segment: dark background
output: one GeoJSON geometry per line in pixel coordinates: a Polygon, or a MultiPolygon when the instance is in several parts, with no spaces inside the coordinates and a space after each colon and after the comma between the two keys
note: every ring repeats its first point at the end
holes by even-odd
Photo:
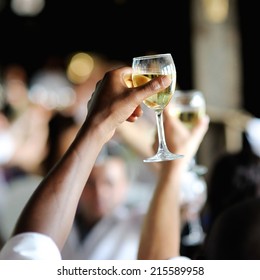
{"type": "MultiPolygon", "coordinates": [[[[134,0],[95,0],[91,1],[83,0],[47,0],[44,10],[35,17],[19,17],[12,12],[9,5],[9,1],[5,1],[5,6],[0,12],[0,69],[11,63],[20,63],[24,65],[29,75],[42,66],[50,56],[55,56],[64,59],[72,53],[79,51],[93,51],[102,53],[109,58],[121,60],[130,63],[133,56],[143,54],[147,52],[171,52],[175,61],[178,75],[178,83],[181,89],[188,89],[193,87],[191,49],[190,0],[170,1],[162,0],[158,1],[134,0]]],[[[258,24],[259,18],[257,1],[231,0],[236,2],[238,13],[238,22],[242,45],[241,58],[243,69],[242,86],[244,108],[256,116],[260,117],[259,105],[256,101],[259,89],[259,37],[258,24]]]]}
{"type": "Polygon", "coordinates": [[[76,51],[93,51],[103,53],[109,58],[122,60],[130,63],[133,56],[151,51],[158,52],[171,52],[175,60],[176,66],[179,73],[183,72],[186,75],[180,75],[181,83],[187,87],[191,87],[190,58],[190,39],[189,2],[185,0],[179,1],[176,9],[170,9],[169,1],[160,0],[160,3],[151,1],[133,0],[125,1],[120,4],[111,0],[102,0],[88,1],[78,0],[74,1],[54,0],[49,0],[41,14],[33,18],[27,18],[16,16],[7,6],[0,14],[0,22],[2,38],[0,64],[4,65],[13,61],[18,61],[25,65],[29,72],[33,72],[35,68],[40,67],[49,56],[64,56],[76,51]]]}

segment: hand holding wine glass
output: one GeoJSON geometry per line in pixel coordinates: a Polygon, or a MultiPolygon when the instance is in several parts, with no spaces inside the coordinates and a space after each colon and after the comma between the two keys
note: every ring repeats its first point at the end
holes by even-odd
{"type": "Polygon", "coordinates": [[[167,53],[168,54],[162,54],[150,55],[138,57],[133,57],[132,70],[133,68],[132,78],[134,87],[139,86],[148,82],[152,79],[161,75],[165,75],[169,76],[172,81],[171,85],[166,89],[144,100],[144,104],[149,108],[155,111],[158,134],[158,149],[156,155],[153,156],[144,160],[144,162],[157,162],[169,160],[174,160],[183,157],[183,155],[178,155],[170,152],[167,146],[164,133],[163,120],[163,111],[170,101],[174,93],[176,84],[176,70],[174,62],[171,54],[167,53]]]}
{"type": "MultiPolygon", "coordinates": [[[[192,129],[201,117],[205,116],[206,112],[206,104],[205,99],[202,92],[197,90],[185,90],[187,91],[180,90],[176,90],[174,96],[172,100],[173,108],[173,113],[178,116],[179,119],[185,124],[188,129],[192,129]]],[[[194,157],[190,163],[189,170],[193,171],[199,175],[204,175],[207,171],[207,167],[200,165],[196,164],[196,157],[194,157]]]]}

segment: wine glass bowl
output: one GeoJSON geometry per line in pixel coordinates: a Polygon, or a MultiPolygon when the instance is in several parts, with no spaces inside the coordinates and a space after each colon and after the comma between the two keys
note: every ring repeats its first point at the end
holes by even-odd
{"type": "Polygon", "coordinates": [[[153,156],[144,160],[144,162],[156,162],[168,160],[174,160],[178,158],[183,157],[183,155],[178,155],[170,152],[166,144],[163,123],[163,112],[164,108],[168,105],[171,100],[175,90],[176,82],[176,70],[174,62],[172,57],[170,53],[164,54],[159,54],[136,57],[133,58],[132,67],[133,70],[132,75],[132,79],[134,87],[142,85],[148,82],[154,78],[160,76],[168,76],[172,81],[169,87],[145,99],[143,102],[146,106],[154,111],[156,116],[156,120],[158,136],[158,148],[157,153],[153,156]]]}

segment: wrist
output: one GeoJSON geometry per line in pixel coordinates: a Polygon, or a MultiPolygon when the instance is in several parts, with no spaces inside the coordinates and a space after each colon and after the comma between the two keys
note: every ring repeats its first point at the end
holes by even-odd
{"type": "Polygon", "coordinates": [[[108,118],[104,119],[98,116],[94,118],[87,118],[82,126],[81,131],[81,135],[82,133],[85,137],[87,135],[91,135],[96,142],[102,146],[103,145],[108,141],[111,139],[115,132],[115,129],[108,118]]]}

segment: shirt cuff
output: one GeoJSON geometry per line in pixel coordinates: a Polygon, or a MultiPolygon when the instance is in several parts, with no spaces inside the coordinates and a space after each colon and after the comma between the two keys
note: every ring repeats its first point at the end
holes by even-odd
{"type": "Polygon", "coordinates": [[[0,259],[5,260],[61,260],[61,255],[59,250],[56,244],[51,238],[46,235],[38,233],[28,232],[29,233],[24,233],[16,235],[10,238],[3,247],[0,253],[0,259]]]}

